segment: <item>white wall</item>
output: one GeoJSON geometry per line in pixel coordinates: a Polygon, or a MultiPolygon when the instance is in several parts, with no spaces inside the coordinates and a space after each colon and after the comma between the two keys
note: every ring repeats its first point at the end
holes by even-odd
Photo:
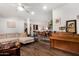
{"type": "Polygon", "coordinates": [[[11,33],[20,32],[24,32],[24,20],[21,20],[17,18],[0,18],[0,33],[11,33]],[[7,25],[7,21],[11,21],[11,20],[16,22],[16,28],[8,28],[7,25]]]}
{"type": "Polygon", "coordinates": [[[77,3],[69,3],[71,4],[67,4],[57,9],[54,9],[52,13],[53,15],[53,30],[55,31],[59,31],[59,27],[62,26],[66,26],[66,21],[68,20],[72,20],[76,19],[77,21],[77,32],[79,35],[79,18],[78,20],[76,16],[79,15],[79,4],[77,3]],[[61,24],[56,24],[55,21],[56,17],[60,17],[61,19],[61,24]]]}

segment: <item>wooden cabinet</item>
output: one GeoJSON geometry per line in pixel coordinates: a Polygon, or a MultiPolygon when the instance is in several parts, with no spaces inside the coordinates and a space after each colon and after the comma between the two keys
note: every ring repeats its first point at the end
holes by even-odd
{"type": "Polygon", "coordinates": [[[70,33],[61,32],[59,33],[52,33],[52,36],[50,36],[50,47],[59,49],[73,53],[79,54],[79,35],[74,34],[70,33]]]}

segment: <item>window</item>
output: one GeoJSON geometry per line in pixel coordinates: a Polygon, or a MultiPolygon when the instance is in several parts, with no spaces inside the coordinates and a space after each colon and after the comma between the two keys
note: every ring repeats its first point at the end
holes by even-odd
{"type": "Polygon", "coordinates": [[[33,30],[38,30],[38,25],[33,25],[33,30]]]}

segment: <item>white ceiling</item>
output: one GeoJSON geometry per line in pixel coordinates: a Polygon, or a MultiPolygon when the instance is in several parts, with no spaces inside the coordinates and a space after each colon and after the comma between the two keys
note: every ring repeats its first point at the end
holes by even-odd
{"type": "Polygon", "coordinates": [[[27,12],[23,11],[18,11],[17,8],[18,4],[16,3],[0,3],[0,17],[18,17],[23,19],[27,19],[29,17],[30,18],[32,22],[46,22],[51,19],[51,16],[52,12],[51,14],[52,9],[58,8],[64,5],[66,4],[64,3],[22,3],[22,4],[27,11],[28,8],[29,11],[33,11],[36,13],[33,15],[29,16],[27,12]],[[42,8],[45,4],[47,6],[47,10],[43,10],[42,8]]]}

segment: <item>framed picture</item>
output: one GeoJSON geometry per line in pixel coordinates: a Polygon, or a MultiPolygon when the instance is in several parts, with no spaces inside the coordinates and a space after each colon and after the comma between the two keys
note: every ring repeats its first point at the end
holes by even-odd
{"type": "Polygon", "coordinates": [[[59,30],[65,30],[66,27],[64,25],[63,27],[59,27],[59,30]]]}
{"type": "Polygon", "coordinates": [[[66,32],[75,33],[76,33],[77,29],[76,31],[76,20],[68,20],[70,21],[66,21],[66,32]]]}
{"type": "Polygon", "coordinates": [[[55,22],[57,24],[61,24],[61,17],[56,17],[55,22]]]}
{"type": "Polygon", "coordinates": [[[14,21],[7,21],[7,27],[10,28],[16,28],[16,22],[14,21]]]}

